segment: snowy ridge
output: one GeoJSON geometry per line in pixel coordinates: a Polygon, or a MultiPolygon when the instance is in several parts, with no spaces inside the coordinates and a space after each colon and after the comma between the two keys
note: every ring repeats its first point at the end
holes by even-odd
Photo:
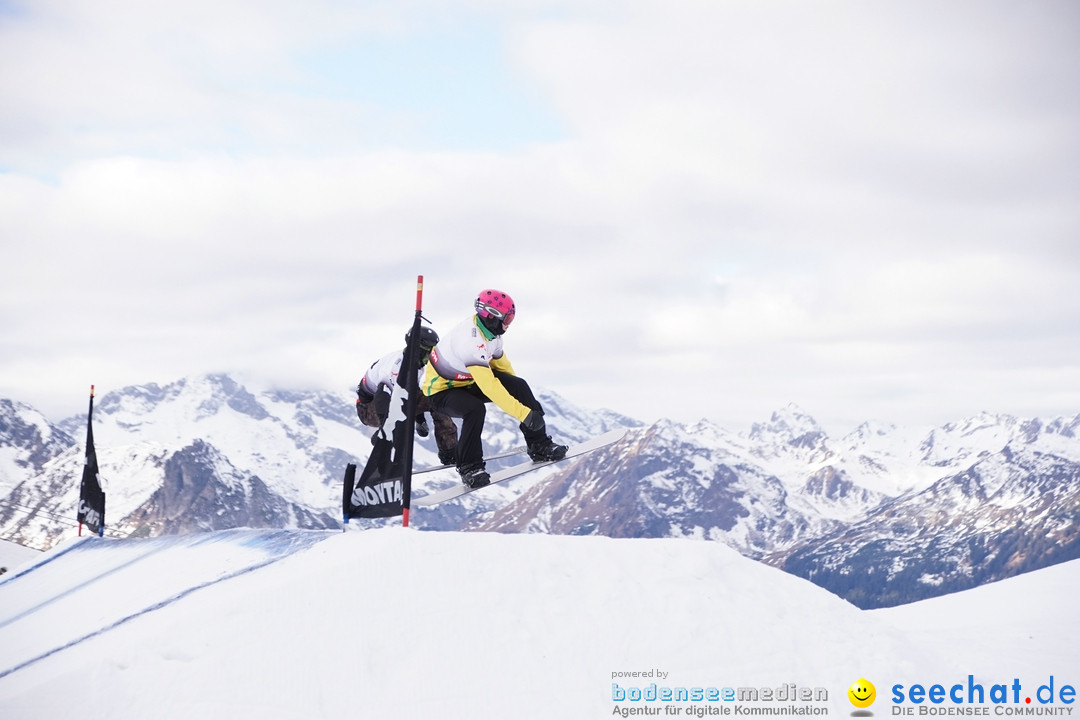
{"type": "MultiPolygon", "coordinates": [[[[267,390],[255,394],[223,374],[182,379],[163,387],[152,384],[106,394],[95,408],[95,435],[101,438],[118,437],[129,443],[152,443],[172,447],[185,447],[199,439],[216,447],[234,466],[259,477],[271,485],[276,492],[308,506],[320,506],[326,501],[322,486],[313,477],[328,483],[350,457],[346,449],[364,441],[357,431],[358,422],[346,398],[317,392],[300,395],[267,390]]],[[[65,428],[80,421],[77,417],[60,424],[65,428]]]]}
{"type": "MultiPolygon", "coordinates": [[[[422,529],[695,538],[723,543],[750,557],[767,560],[866,607],[909,601],[975,585],[1080,556],[1073,517],[1080,513],[1080,416],[1045,421],[985,413],[937,428],[905,428],[869,421],[836,440],[795,404],[783,407],[742,435],[703,420],[688,426],[662,419],[650,427],[608,411],[586,411],[557,395],[538,388],[554,438],[575,443],[615,427],[632,428],[623,442],[577,461],[555,465],[433,508],[416,508],[411,522],[422,529]]],[[[338,394],[248,387],[220,374],[106,392],[95,405],[95,433],[109,504],[108,531],[120,536],[150,536],[241,527],[324,529],[338,526],[341,478],[346,463],[366,461],[371,431],[356,420],[351,390],[338,394]]],[[[10,401],[0,407],[0,456],[17,481],[0,501],[0,536],[41,548],[70,536],[82,459],[85,417],[75,416],[52,427],[31,409],[10,401]]],[[[521,443],[517,421],[492,410],[485,431],[485,450],[496,453],[521,443]]],[[[415,498],[457,483],[456,471],[449,469],[420,475],[412,485],[415,498]]],[[[419,440],[414,456],[418,468],[437,464],[434,440],[419,440]]],[[[391,521],[356,521],[367,529],[398,523],[391,521]]]]}
{"type": "MultiPolygon", "coordinates": [[[[883,696],[889,684],[976,677],[981,683],[1016,677],[1032,688],[1053,672],[1061,682],[1074,681],[1078,650],[1059,630],[1064,605],[1080,588],[1080,566],[1075,562],[946,599],[954,618],[971,609],[993,620],[992,638],[980,624],[941,625],[938,605],[915,604],[898,611],[864,612],[806,582],[752,561],[717,543],[461,533],[426,533],[390,528],[371,532],[233,531],[146,540],[87,540],[62,546],[0,585],[0,715],[28,720],[61,717],[79,697],[81,718],[97,719],[221,717],[279,719],[341,717],[343,702],[356,717],[447,718],[598,718],[611,716],[613,672],[656,669],[669,673],[660,684],[776,687],[787,682],[827,689],[829,715],[852,712],[844,691],[858,677],[873,678],[883,696]]],[[[875,715],[887,714],[887,703],[879,699],[875,715]]]]}
{"type": "Polygon", "coordinates": [[[889,606],[964,589],[1080,556],[1080,466],[1075,417],[1046,423],[986,414],[922,434],[869,423],[834,443],[808,415],[789,405],[742,437],[701,422],[689,427],[665,421],[630,433],[622,443],[598,452],[491,513],[473,518],[465,527],[489,531],[603,535],[615,537],[690,537],[718,541],[809,579],[863,607],[889,606]]]}
{"type": "Polygon", "coordinates": [[[73,438],[52,425],[43,415],[26,404],[6,399],[0,399],[0,498],[7,494],[32,471],[65,451],[75,442],[73,438]]]}
{"type": "Polygon", "coordinates": [[[1080,465],[1064,457],[1040,452],[1037,442],[1028,447],[1008,445],[997,453],[985,453],[968,469],[939,481],[922,492],[899,497],[883,504],[865,519],[813,541],[769,557],[770,562],[831,589],[862,607],[889,606],[974,587],[1080,556],[1080,465]]]}
{"type": "MultiPolygon", "coordinates": [[[[152,535],[245,526],[265,527],[328,528],[338,523],[339,487],[346,463],[366,461],[371,431],[357,421],[351,389],[339,394],[246,387],[225,374],[187,377],[163,386],[152,383],[104,393],[95,402],[94,423],[103,483],[108,497],[107,522],[113,535],[152,535]]],[[[72,417],[54,426],[26,405],[9,402],[14,420],[3,421],[5,406],[0,406],[0,461],[11,456],[8,487],[0,496],[0,535],[44,548],[66,537],[72,527],[84,449],[85,415],[72,417]],[[55,438],[42,452],[40,436],[55,438]]],[[[573,442],[588,439],[596,427],[611,428],[640,424],[609,411],[585,412],[554,393],[540,390],[553,432],[573,442]]],[[[487,512],[510,501],[521,491],[515,487],[494,489],[453,506],[422,512],[426,528],[455,529],[471,514],[487,512]]],[[[522,443],[516,422],[501,413],[491,413],[484,444],[491,453],[522,443]]],[[[457,482],[451,470],[424,476],[413,488],[419,496],[457,482]]],[[[437,464],[434,438],[418,439],[413,458],[418,467],[437,464]]],[[[537,483],[553,470],[523,480],[537,483]]]]}
{"type": "Polygon", "coordinates": [[[191,535],[178,538],[135,541],[80,538],[3,578],[3,612],[0,616],[0,630],[5,636],[4,663],[13,663],[0,669],[0,679],[186,597],[190,593],[255,570],[322,539],[315,533],[292,534],[281,531],[250,532],[229,531],[215,535],[191,535]]]}
{"type": "Polygon", "coordinates": [[[0,540],[0,568],[4,568],[4,572],[0,572],[0,578],[6,573],[13,572],[21,566],[39,558],[41,554],[40,551],[20,545],[4,540],[0,540]]]}

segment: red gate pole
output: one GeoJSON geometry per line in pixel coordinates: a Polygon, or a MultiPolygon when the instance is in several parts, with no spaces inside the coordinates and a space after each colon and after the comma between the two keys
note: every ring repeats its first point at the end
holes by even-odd
{"type": "Polygon", "coordinates": [[[411,335],[412,341],[406,351],[407,355],[403,364],[407,369],[406,388],[408,392],[406,407],[405,435],[406,439],[403,450],[403,478],[402,515],[403,527],[408,527],[411,502],[412,453],[414,441],[416,406],[418,402],[417,394],[419,390],[416,374],[412,369],[416,366],[416,358],[419,348],[422,313],[423,275],[418,275],[417,284],[415,316],[411,335]]]}

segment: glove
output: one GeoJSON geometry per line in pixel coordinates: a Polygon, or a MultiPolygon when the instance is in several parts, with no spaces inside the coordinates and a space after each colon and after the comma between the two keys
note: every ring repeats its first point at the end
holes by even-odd
{"type": "Polygon", "coordinates": [[[361,383],[357,385],[356,392],[358,397],[357,404],[365,404],[371,402],[375,397],[365,389],[361,383]]]}
{"type": "Polygon", "coordinates": [[[381,388],[373,399],[374,407],[380,425],[385,424],[389,413],[389,408],[391,397],[385,388],[381,388]]]}
{"type": "Polygon", "coordinates": [[[422,416],[415,419],[415,427],[416,433],[419,437],[424,438],[428,437],[429,433],[429,428],[425,418],[422,416]]]}
{"type": "Polygon", "coordinates": [[[542,411],[531,410],[522,424],[525,429],[531,433],[538,433],[546,430],[546,424],[544,420],[542,411]]]}

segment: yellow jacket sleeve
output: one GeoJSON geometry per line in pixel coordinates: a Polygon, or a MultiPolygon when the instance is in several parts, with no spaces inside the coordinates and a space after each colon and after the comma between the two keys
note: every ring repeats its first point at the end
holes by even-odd
{"type": "MultiPolygon", "coordinates": [[[[493,374],[491,368],[484,366],[470,366],[466,369],[472,376],[477,385],[491,401],[504,411],[522,423],[528,415],[531,410],[511,395],[493,374]]],[[[493,366],[499,361],[493,361],[493,366]]],[[[500,370],[506,372],[501,368],[495,368],[500,370]]]]}
{"type": "Polygon", "coordinates": [[[492,369],[512,375],[516,375],[512,366],[507,356],[504,353],[501,357],[491,360],[490,365],[492,369]]]}

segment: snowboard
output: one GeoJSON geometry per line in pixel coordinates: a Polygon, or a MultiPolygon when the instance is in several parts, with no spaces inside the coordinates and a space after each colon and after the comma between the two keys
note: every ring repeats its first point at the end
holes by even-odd
{"type": "Polygon", "coordinates": [[[489,484],[478,488],[470,488],[461,483],[426,496],[413,498],[410,503],[414,506],[423,507],[433,506],[489,486],[555,463],[571,459],[613,444],[623,438],[627,431],[624,427],[603,434],[579,444],[570,446],[564,458],[560,460],[535,462],[530,460],[491,473],[489,484]]]}
{"type": "MultiPolygon", "coordinates": [[[[519,454],[523,454],[527,451],[526,447],[522,446],[497,454],[492,455],[484,458],[485,462],[495,460],[511,457],[519,454]]],[[[455,467],[455,464],[445,464],[413,470],[411,475],[416,475],[455,467]]]]}

